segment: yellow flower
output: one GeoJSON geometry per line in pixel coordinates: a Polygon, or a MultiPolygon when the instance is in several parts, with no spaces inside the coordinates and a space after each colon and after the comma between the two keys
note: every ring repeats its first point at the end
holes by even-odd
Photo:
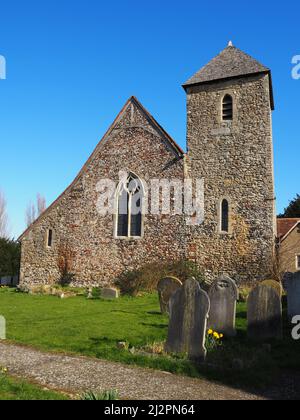
{"type": "Polygon", "coordinates": [[[211,329],[208,330],[208,335],[212,335],[213,334],[213,330],[211,329]]]}
{"type": "Polygon", "coordinates": [[[213,334],[214,338],[219,339],[220,337],[218,333],[216,332],[213,334]]]}
{"type": "Polygon", "coordinates": [[[220,334],[220,335],[221,340],[224,336],[223,334],[220,334]]]}

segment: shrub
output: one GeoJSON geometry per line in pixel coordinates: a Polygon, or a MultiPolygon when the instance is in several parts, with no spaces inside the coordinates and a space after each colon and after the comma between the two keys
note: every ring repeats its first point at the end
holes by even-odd
{"type": "Polygon", "coordinates": [[[14,241],[2,238],[0,238],[0,277],[9,276],[14,276],[19,273],[20,261],[20,244],[14,241]]]}
{"type": "Polygon", "coordinates": [[[118,400],[119,398],[118,391],[116,390],[109,390],[107,391],[103,391],[103,392],[99,394],[93,393],[95,392],[90,391],[82,395],[80,399],[86,401],[103,401],[103,400],[107,401],[118,400]]]}
{"type": "Polygon", "coordinates": [[[75,258],[75,254],[68,243],[67,242],[65,243],[61,243],[59,247],[58,254],[58,267],[60,274],[60,278],[58,282],[59,285],[63,287],[69,286],[72,282],[74,280],[75,274],[72,273],[75,258]]]}
{"type": "Polygon", "coordinates": [[[134,296],[141,292],[151,292],[156,290],[158,282],[163,278],[169,276],[178,277],[183,283],[189,278],[194,277],[202,285],[205,281],[203,274],[196,265],[194,262],[181,260],[183,261],[178,261],[166,263],[162,263],[158,262],[146,265],[138,270],[124,272],[116,279],[115,284],[120,290],[122,294],[128,294],[134,296]]]}

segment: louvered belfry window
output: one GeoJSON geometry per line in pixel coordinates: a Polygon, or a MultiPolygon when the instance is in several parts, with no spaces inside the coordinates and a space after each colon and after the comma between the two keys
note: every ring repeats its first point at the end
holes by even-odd
{"type": "Polygon", "coordinates": [[[223,111],[222,109],[223,115],[223,120],[226,121],[232,121],[233,119],[233,97],[227,94],[223,99],[223,111]]]}
{"type": "Polygon", "coordinates": [[[130,174],[126,180],[119,186],[118,201],[118,211],[117,232],[117,236],[122,238],[136,238],[142,236],[142,221],[143,195],[143,189],[142,184],[139,178],[132,174],[130,174]]]}

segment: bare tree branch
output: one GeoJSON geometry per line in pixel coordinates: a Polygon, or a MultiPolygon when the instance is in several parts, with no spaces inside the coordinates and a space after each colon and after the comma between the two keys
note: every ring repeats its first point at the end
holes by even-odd
{"type": "Polygon", "coordinates": [[[38,218],[46,209],[46,198],[39,193],[37,195],[37,212],[38,218]]]}
{"type": "Polygon", "coordinates": [[[32,224],[36,219],[36,211],[35,206],[32,202],[30,203],[29,203],[26,210],[26,214],[25,219],[26,217],[26,223],[27,227],[31,226],[32,224]]]}
{"type": "Polygon", "coordinates": [[[34,222],[46,209],[46,198],[39,193],[37,195],[36,201],[36,205],[32,202],[29,203],[26,209],[26,214],[25,216],[27,227],[31,226],[34,222]]]}
{"type": "Polygon", "coordinates": [[[6,208],[6,200],[4,195],[0,190],[0,238],[7,238],[9,233],[8,232],[8,218],[6,208]]]}

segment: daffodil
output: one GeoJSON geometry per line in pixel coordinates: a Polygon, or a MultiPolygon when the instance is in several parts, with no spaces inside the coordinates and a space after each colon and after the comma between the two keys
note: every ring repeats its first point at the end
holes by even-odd
{"type": "Polygon", "coordinates": [[[213,330],[211,329],[208,330],[208,335],[212,335],[213,334],[213,330]]]}

